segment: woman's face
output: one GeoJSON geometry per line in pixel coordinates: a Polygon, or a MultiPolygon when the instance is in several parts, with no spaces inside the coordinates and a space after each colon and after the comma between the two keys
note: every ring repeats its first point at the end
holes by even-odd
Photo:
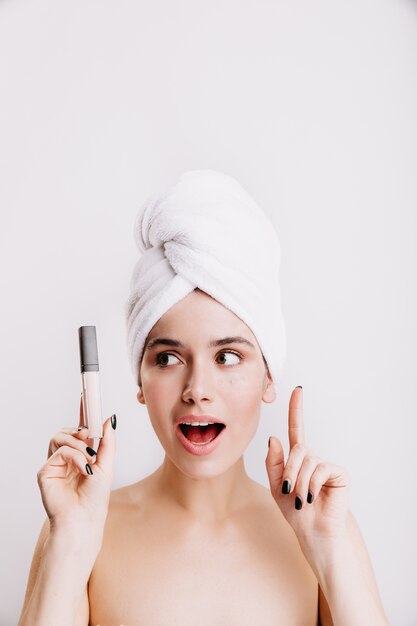
{"type": "Polygon", "coordinates": [[[200,290],[195,290],[167,311],[152,328],[147,338],[140,368],[140,389],[137,396],[139,402],[146,405],[154,429],[167,455],[180,470],[193,477],[207,477],[221,474],[234,464],[242,455],[256,431],[259,422],[261,401],[272,402],[275,398],[275,390],[266,367],[258,344],[253,334],[244,322],[228,309],[200,290]],[[177,418],[188,414],[213,416],[226,425],[216,449],[203,456],[197,456],[187,451],[180,442],[175,431],[177,418]],[[210,342],[228,337],[242,337],[252,344],[232,342],[210,348],[210,342]],[[151,340],[161,338],[179,341],[183,347],[157,344],[148,348],[151,340]]]}

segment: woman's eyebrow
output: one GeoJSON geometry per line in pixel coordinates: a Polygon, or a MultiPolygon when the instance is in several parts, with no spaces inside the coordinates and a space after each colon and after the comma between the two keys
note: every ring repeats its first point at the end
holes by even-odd
{"type": "MultiPolygon", "coordinates": [[[[245,344],[254,349],[256,348],[253,343],[243,337],[239,336],[231,336],[220,339],[212,340],[208,345],[209,348],[214,347],[221,346],[226,344],[237,343],[245,344]]],[[[149,341],[145,346],[144,351],[152,348],[156,345],[165,345],[184,348],[184,344],[177,340],[166,338],[154,338],[149,341]]]]}

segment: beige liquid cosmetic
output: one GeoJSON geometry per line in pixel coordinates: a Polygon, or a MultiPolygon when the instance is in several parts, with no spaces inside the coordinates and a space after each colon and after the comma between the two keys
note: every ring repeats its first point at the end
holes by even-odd
{"type": "Polygon", "coordinates": [[[84,424],[89,430],[89,439],[93,441],[91,447],[97,452],[100,440],[103,436],[103,430],[101,404],[99,381],[99,370],[96,328],[95,326],[82,326],[78,329],[79,337],[80,361],[82,384],[82,400],[83,406],[84,424]]]}

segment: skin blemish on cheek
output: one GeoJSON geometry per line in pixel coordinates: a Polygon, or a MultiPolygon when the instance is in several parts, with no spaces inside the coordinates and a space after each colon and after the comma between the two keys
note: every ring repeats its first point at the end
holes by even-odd
{"type": "Polygon", "coordinates": [[[234,385],[242,383],[247,383],[248,381],[248,376],[245,375],[237,372],[231,372],[229,377],[224,381],[230,385],[234,385]]]}

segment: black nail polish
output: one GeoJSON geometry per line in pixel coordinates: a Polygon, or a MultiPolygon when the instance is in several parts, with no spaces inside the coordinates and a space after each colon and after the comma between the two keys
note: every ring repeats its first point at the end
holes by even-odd
{"type": "Polygon", "coordinates": [[[299,510],[302,508],[302,499],[298,496],[296,496],[295,501],[295,507],[298,511],[299,510]]]}
{"type": "Polygon", "coordinates": [[[117,423],[117,419],[115,414],[114,413],[111,417],[111,425],[114,430],[116,429],[117,423]]]}
{"type": "Polygon", "coordinates": [[[268,442],[268,449],[270,446],[270,441],[271,437],[269,437],[268,442]]]}
{"type": "Polygon", "coordinates": [[[89,464],[87,463],[85,467],[86,467],[86,470],[88,474],[92,475],[93,473],[93,472],[89,464]]]}
{"type": "Polygon", "coordinates": [[[282,493],[285,494],[290,494],[291,484],[289,480],[285,480],[283,483],[282,488],[282,493]]]}
{"type": "Polygon", "coordinates": [[[301,388],[302,390],[302,386],[300,385],[298,385],[297,388],[301,388]]]}
{"type": "Polygon", "coordinates": [[[313,495],[310,490],[309,492],[308,490],[307,501],[307,502],[311,504],[313,501],[313,495]]]}
{"type": "Polygon", "coordinates": [[[96,451],[90,447],[88,445],[86,448],[86,452],[87,451],[89,455],[93,456],[96,455],[96,451]]]}

